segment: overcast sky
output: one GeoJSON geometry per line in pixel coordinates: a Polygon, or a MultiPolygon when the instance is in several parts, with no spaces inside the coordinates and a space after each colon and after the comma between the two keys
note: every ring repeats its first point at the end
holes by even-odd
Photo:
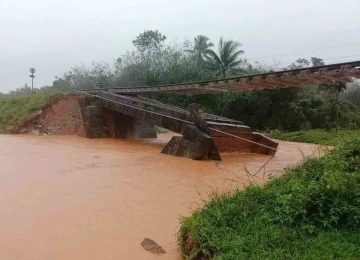
{"type": "Polygon", "coordinates": [[[69,70],[72,66],[82,64],[88,65],[93,61],[102,61],[111,62],[127,50],[132,49],[132,40],[146,29],[158,30],[167,36],[169,41],[182,41],[186,38],[191,40],[198,34],[207,35],[215,44],[222,35],[226,39],[236,40],[242,43],[246,58],[268,64],[280,61],[286,66],[300,57],[310,58],[312,56],[323,58],[327,63],[355,60],[360,60],[360,0],[196,0],[184,0],[178,1],[160,0],[8,0],[0,0],[0,91],[5,92],[30,83],[29,67],[37,68],[35,83],[36,87],[52,84],[53,78],[69,70]]]}

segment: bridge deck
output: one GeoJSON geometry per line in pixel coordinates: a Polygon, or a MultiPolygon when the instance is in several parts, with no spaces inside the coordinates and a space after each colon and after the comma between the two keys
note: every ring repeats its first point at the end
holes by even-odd
{"type": "MultiPolygon", "coordinates": [[[[126,96],[103,91],[103,92],[97,94],[97,96],[116,100],[116,101],[124,104],[131,105],[151,111],[156,112],[173,117],[181,119],[188,121],[191,121],[190,115],[188,110],[182,108],[177,106],[168,104],[152,99],[140,96],[126,96]]],[[[205,120],[209,122],[229,124],[238,125],[243,125],[243,122],[211,114],[204,113],[205,120]]]]}
{"type": "MultiPolygon", "coordinates": [[[[184,124],[192,124],[189,113],[184,109],[166,104],[150,99],[139,97],[132,97],[106,92],[97,93],[97,97],[101,98],[104,107],[121,113],[165,128],[177,133],[182,134],[184,124]]],[[[251,131],[249,127],[245,126],[242,122],[209,114],[205,114],[205,118],[209,125],[210,126],[217,126],[221,125],[228,126],[233,126],[245,132],[251,131]]]]}

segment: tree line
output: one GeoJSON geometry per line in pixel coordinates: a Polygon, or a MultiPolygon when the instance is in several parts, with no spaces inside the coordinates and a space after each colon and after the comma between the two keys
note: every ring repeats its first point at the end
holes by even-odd
{"type": "MultiPolygon", "coordinates": [[[[60,76],[55,78],[51,88],[62,90],[94,88],[98,86],[111,87],[172,84],[262,73],[285,69],[293,69],[325,65],[324,61],[316,56],[309,59],[299,58],[288,67],[274,66],[267,66],[259,63],[251,64],[245,58],[241,43],[233,40],[219,39],[216,50],[213,42],[207,37],[200,34],[191,41],[187,40],[180,43],[167,43],[167,37],[157,30],[146,30],[133,40],[134,50],[126,52],[115,60],[112,64],[101,62],[93,62],[89,68],[83,65],[74,67],[69,71],[60,76]]],[[[322,128],[329,129],[338,127],[356,129],[360,128],[360,84],[355,82],[347,85],[341,84],[326,85],[269,90],[230,92],[219,94],[189,95],[153,95],[152,97],[168,103],[184,107],[193,102],[199,103],[206,112],[212,113],[243,121],[248,125],[258,130],[275,129],[290,131],[313,128],[322,128]]],[[[28,91],[28,87],[16,90],[20,93],[28,91]]]]}

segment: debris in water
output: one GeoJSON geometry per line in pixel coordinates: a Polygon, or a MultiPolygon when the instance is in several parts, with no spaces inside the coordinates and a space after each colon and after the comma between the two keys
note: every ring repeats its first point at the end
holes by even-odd
{"type": "Polygon", "coordinates": [[[151,252],[155,254],[162,254],[166,253],[166,251],[154,241],[148,238],[144,238],[144,239],[141,243],[141,244],[146,250],[151,252]]]}

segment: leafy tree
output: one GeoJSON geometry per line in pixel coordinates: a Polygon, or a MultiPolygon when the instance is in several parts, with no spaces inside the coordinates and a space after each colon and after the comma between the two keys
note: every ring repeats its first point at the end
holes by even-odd
{"type": "Polygon", "coordinates": [[[79,66],[76,66],[70,69],[72,70],[67,73],[67,77],[71,84],[71,87],[77,89],[86,89],[93,88],[96,86],[96,82],[93,81],[89,69],[83,65],[79,66]]]}
{"type": "Polygon", "coordinates": [[[288,65],[288,69],[297,69],[309,67],[310,63],[307,59],[303,58],[300,58],[298,59],[293,63],[289,66],[288,65]]]}
{"type": "Polygon", "coordinates": [[[210,42],[208,37],[202,35],[198,35],[198,36],[194,38],[194,42],[193,49],[187,50],[186,51],[192,54],[196,59],[199,64],[203,62],[205,57],[209,55],[210,55],[211,50],[209,49],[214,46],[214,44],[210,42]]]}
{"type": "Polygon", "coordinates": [[[59,77],[55,77],[55,81],[53,81],[52,87],[55,89],[63,90],[70,89],[71,87],[71,86],[70,82],[60,77],[59,79],[59,77]]]}
{"type": "Polygon", "coordinates": [[[139,52],[143,52],[151,50],[158,50],[162,47],[164,42],[167,38],[166,36],[162,34],[157,30],[153,31],[154,30],[145,30],[144,32],[139,34],[136,38],[136,39],[132,41],[133,45],[136,47],[139,52]]]}
{"type": "Polygon", "coordinates": [[[239,67],[242,63],[242,59],[239,56],[245,52],[239,49],[242,46],[240,42],[229,40],[230,41],[225,41],[220,37],[218,49],[218,54],[212,50],[208,50],[208,56],[205,57],[206,67],[216,72],[217,76],[225,78],[225,77],[243,72],[245,71],[239,67]]]}
{"type": "Polygon", "coordinates": [[[249,63],[245,58],[243,61],[244,73],[247,75],[251,75],[264,73],[268,73],[278,71],[284,69],[282,68],[281,67],[281,62],[279,62],[276,64],[270,65],[272,66],[262,64],[258,62],[256,62],[253,64],[249,63]]]}
{"type": "Polygon", "coordinates": [[[111,65],[105,62],[92,62],[92,68],[90,72],[92,78],[95,83],[100,83],[104,86],[110,87],[110,86],[114,85],[114,74],[111,65]]]}
{"type": "Polygon", "coordinates": [[[341,94],[345,92],[346,88],[346,84],[344,83],[335,83],[333,84],[320,84],[319,86],[320,90],[321,90],[325,91],[331,95],[331,100],[330,98],[331,105],[333,109],[335,114],[335,118],[336,130],[337,132],[339,125],[339,108],[341,104],[341,100],[340,98],[341,94]]]}
{"type": "Polygon", "coordinates": [[[355,80],[351,83],[349,83],[348,82],[346,91],[341,95],[342,97],[342,99],[346,100],[352,103],[358,107],[359,109],[360,107],[360,80],[355,80]]]}
{"type": "Polygon", "coordinates": [[[324,61],[322,59],[314,57],[311,57],[311,60],[312,66],[317,67],[317,66],[321,66],[325,65],[324,61]]]}
{"type": "Polygon", "coordinates": [[[325,65],[324,61],[320,58],[315,57],[311,57],[310,61],[304,58],[300,58],[287,67],[287,69],[297,69],[306,68],[310,66],[314,66],[313,67],[317,66],[321,66],[325,65]]]}

